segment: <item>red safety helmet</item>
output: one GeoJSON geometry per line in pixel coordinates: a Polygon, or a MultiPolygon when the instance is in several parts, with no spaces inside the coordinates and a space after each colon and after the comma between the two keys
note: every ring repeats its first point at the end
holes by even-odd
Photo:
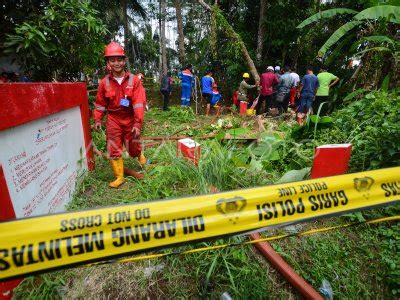
{"type": "Polygon", "coordinates": [[[116,42],[112,41],[114,42],[110,42],[105,48],[104,55],[105,58],[110,57],[116,56],[125,57],[125,53],[123,47],[122,49],[121,45],[116,42]]]}

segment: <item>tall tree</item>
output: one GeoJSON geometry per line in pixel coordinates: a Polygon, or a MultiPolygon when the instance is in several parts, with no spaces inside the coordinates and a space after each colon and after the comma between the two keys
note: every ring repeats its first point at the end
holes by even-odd
{"type": "Polygon", "coordinates": [[[161,70],[162,74],[166,74],[168,69],[167,64],[167,59],[166,42],[165,29],[166,11],[166,7],[167,5],[166,0],[160,0],[160,40],[161,60],[161,70]]]}
{"type": "Polygon", "coordinates": [[[107,40],[113,40],[123,27],[124,34],[123,36],[126,55],[128,59],[128,69],[130,62],[135,61],[133,56],[132,47],[129,47],[129,38],[135,34],[131,29],[133,24],[137,24],[134,19],[133,16],[137,15],[146,20],[146,12],[139,0],[91,0],[93,7],[99,11],[101,11],[101,15],[99,17],[106,25],[109,32],[107,36],[107,40]]]}
{"type": "Polygon", "coordinates": [[[185,61],[185,50],[184,37],[183,26],[182,11],[181,0],[175,0],[176,17],[177,21],[178,35],[178,41],[179,57],[179,61],[181,65],[183,65],[185,61]]]}
{"type": "Polygon", "coordinates": [[[256,52],[256,59],[257,65],[260,65],[262,61],[263,45],[264,39],[265,23],[266,3],[267,5],[266,0],[260,0],[260,13],[258,31],[257,47],[256,52]]]}

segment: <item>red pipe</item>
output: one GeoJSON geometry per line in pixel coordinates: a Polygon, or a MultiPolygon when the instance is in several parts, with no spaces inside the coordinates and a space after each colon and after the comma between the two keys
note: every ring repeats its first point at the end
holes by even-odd
{"type": "MultiPolygon", "coordinates": [[[[324,299],[316,290],[294,271],[278,253],[276,253],[269,243],[265,242],[259,242],[254,244],[255,248],[257,248],[261,253],[272,265],[276,269],[280,272],[283,276],[301,295],[307,299],[315,299],[322,300],[324,299]]],[[[254,233],[249,235],[252,240],[257,240],[262,238],[259,233],[254,233]]]]}
{"type": "Polygon", "coordinates": [[[125,176],[131,176],[137,179],[141,179],[140,180],[144,178],[144,175],[131,169],[124,167],[124,172],[125,176]]]}
{"type": "MultiPolygon", "coordinates": [[[[275,269],[277,269],[284,278],[306,299],[311,299],[324,300],[324,298],[309,284],[293,270],[279,254],[275,252],[275,251],[268,242],[259,242],[252,245],[259,250],[264,257],[270,262],[275,269]]],[[[259,233],[254,233],[249,235],[252,240],[258,240],[263,238],[259,233]]],[[[210,192],[214,193],[219,191],[215,186],[211,185],[210,188],[210,192]]]]}
{"type": "MultiPolygon", "coordinates": [[[[323,300],[324,298],[310,285],[291,268],[274,250],[269,243],[265,242],[261,242],[253,244],[269,262],[295,287],[298,292],[307,299],[319,299],[323,300]]],[[[332,173],[332,170],[328,169],[322,164],[315,164],[315,159],[314,157],[313,172],[317,167],[319,176],[320,177],[331,176],[343,174],[346,172],[342,171],[338,173],[332,173]]],[[[250,238],[253,240],[257,240],[262,238],[259,233],[250,234],[250,238]]],[[[337,155],[343,155],[342,149],[337,149],[337,155]]],[[[346,160],[347,166],[343,169],[347,170],[348,164],[349,159],[346,160]]],[[[319,178],[317,177],[311,176],[311,178],[319,178]]]]}

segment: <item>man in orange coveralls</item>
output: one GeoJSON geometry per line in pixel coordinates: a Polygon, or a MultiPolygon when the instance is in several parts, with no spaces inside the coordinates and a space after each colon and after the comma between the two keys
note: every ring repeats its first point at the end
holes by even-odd
{"type": "Polygon", "coordinates": [[[117,42],[111,42],[105,48],[104,56],[107,64],[107,68],[111,70],[110,74],[105,76],[100,82],[95,103],[94,120],[95,118],[95,130],[100,130],[103,116],[107,113],[106,131],[107,137],[107,147],[111,164],[116,180],[109,184],[110,187],[117,188],[124,183],[124,171],[122,155],[123,149],[123,143],[131,157],[138,157],[140,164],[145,163],[145,157],[141,153],[140,136],[143,123],[146,101],[146,97],[145,90],[139,77],[132,74],[125,70],[126,59],[124,50],[117,42]]]}

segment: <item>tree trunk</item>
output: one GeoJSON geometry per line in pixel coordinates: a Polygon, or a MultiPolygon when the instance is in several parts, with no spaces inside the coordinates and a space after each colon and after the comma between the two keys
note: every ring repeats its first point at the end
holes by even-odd
{"type": "Polygon", "coordinates": [[[250,72],[254,78],[256,82],[258,82],[260,81],[260,77],[252,59],[249,54],[242,40],[241,47],[242,53],[244,57],[250,72]]]}
{"type": "Polygon", "coordinates": [[[298,59],[300,54],[300,49],[302,48],[298,45],[300,45],[300,38],[297,38],[295,49],[296,47],[296,49],[293,61],[292,63],[291,61],[292,71],[296,72],[298,63],[298,59]]]}
{"type": "Polygon", "coordinates": [[[320,8],[320,3],[321,5],[320,1],[321,2],[320,0],[316,0],[315,3],[315,10],[319,12],[321,11],[320,8]]]}
{"type": "Polygon", "coordinates": [[[159,46],[158,52],[159,51],[158,55],[159,61],[158,66],[159,78],[161,81],[163,71],[162,68],[162,51],[161,34],[161,19],[162,21],[161,14],[161,4],[159,1],[159,12],[158,19],[159,24],[158,30],[159,28],[158,36],[159,36],[158,40],[159,46]]]}
{"type": "MultiPolygon", "coordinates": [[[[259,82],[260,78],[260,77],[256,68],[254,62],[250,56],[244,43],[240,36],[236,33],[232,26],[229,24],[227,20],[225,20],[229,27],[225,28],[226,32],[235,42],[239,43],[242,54],[244,58],[249,69],[249,71],[257,82],[259,82]]],[[[199,4],[205,8],[208,11],[213,14],[212,8],[206,3],[202,0],[197,0],[199,4]]]]}
{"type": "Polygon", "coordinates": [[[253,61],[249,54],[245,45],[238,33],[236,33],[231,25],[229,25],[229,26],[226,30],[229,36],[233,38],[240,46],[242,54],[246,62],[249,69],[249,71],[257,82],[261,81],[260,80],[260,77],[253,61]]]}
{"type": "Polygon", "coordinates": [[[211,50],[212,58],[214,62],[217,60],[218,54],[217,56],[218,51],[217,46],[217,32],[218,28],[217,27],[216,18],[215,14],[211,13],[210,27],[210,46],[211,50]]]}
{"type": "Polygon", "coordinates": [[[265,24],[264,22],[266,10],[266,0],[260,0],[260,13],[259,20],[258,35],[257,46],[256,55],[256,59],[257,65],[260,65],[262,61],[263,44],[264,38],[265,24]]]}
{"type": "Polygon", "coordinates": [[[181,5],[181,0],[175,0],[176,17],[177,21],[178,35],[178,41],[179,57],[179,61],[182,67],[184,65],[185,61],[185,47],[184,42],[183,23],[181,5]]]}
{"type": "Polygon", "coordinates": [[[132,60],[133,67],[133,69],[136,61],[137,61],[136,48],[135,50],[134,40],[132,36],[131,44],[132,50],[132,54],[133,62],[132,60]]]}
{"type": "Polygon", "coordinates": [[[166,0],[160,0],[160,37],[161,57],[161,68],[162,74],[160,75],[165,75],[167,72],[167,62],[166,43],[165,28],[166,8],[166,0]]]}
{"type": "Polygon", "coordinates": [[[127,63],[127,67],[129,71],[130,70],[130,66],[128,49],[127,44],[128,46],[128,32],[129,28],[128,25],[127,6],[127,0],[121,0],[121,5],[123,16],[124,35],[124,45],[127,63]]]}
{"type": "Polygon", "coordinates": [[[201,5],[207,10],[211,12],[212,9],[211,8],[208,4],[203,1],[205,0],[198,0],[198,3],[201,5]]]}

